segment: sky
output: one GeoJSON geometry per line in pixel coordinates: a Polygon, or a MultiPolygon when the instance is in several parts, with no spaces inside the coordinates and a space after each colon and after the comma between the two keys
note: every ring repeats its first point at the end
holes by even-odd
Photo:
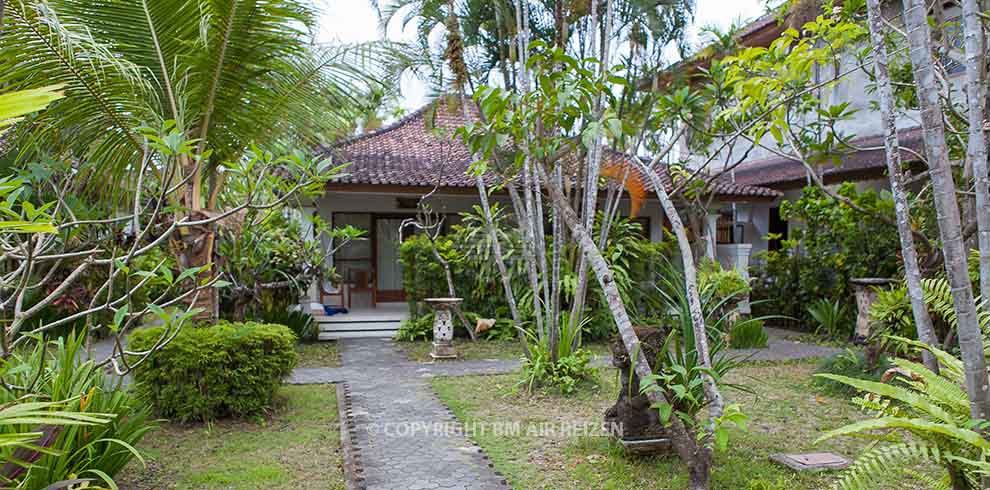
{"type": "MultiPolygon", "coordinates": [[[[370,0],[317,0],[323,12],[320,20],[318,38],[319,42],[333,42],[354,43],[382,39],[384,34],[379,31],[377,16],[370,0]]],[[[706,26],[716,26],[722,29],[729,27],[736,20],[748,20],[762,15],[765,11],[766,0],[696,0],[695,22],[689,33],[688,43],[698,44],[704,41],[698,37],[699,28],[706,26]]],[[[426,100],[426,84],[411,74],[407,74],[401,82],[401,106],[408,110],[418,109],[426,100]]],[[[391,26],[386,38],[395,41],[412,40],[412,35],[408,29],[405,33],[397,26],[391,26]]]]}

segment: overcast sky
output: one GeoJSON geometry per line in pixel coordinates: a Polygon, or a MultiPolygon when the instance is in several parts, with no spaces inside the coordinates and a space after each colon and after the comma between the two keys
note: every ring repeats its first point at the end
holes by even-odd
{"type": "MultiPolygon", "coordinates": [[[[383,38],[378,28],[378,21],[370,0],[318,0],[323,10],[320,26],[319,38],[321,42],[337,41],[347,43],[367,41],[383,38]]],[[[709,25],[714,25],[723,29],[728,27],[734,20],[755,18],[765,12],[766,0],[696,0],[695,24],[689,35],[689,42],[693,44],[698,43],[697,34],[698,28],[709,25]]],[[[425,84],[411,76],[406,76],[401,85],[403,107],[410,110],[420,107],[425,101],[425,84]]],[[[395,26],[387,35],[389,39],[397,41],[411,39],[410,33],[403,33],[395,26]]]]}

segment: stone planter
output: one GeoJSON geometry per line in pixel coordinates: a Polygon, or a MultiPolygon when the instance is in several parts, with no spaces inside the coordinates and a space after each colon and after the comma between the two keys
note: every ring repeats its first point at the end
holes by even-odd
{"type": "Polygon", "coordinates": [[[857,307],[857,316],[856,327],[853,341],[857,344],[865,344],[870,335],[870,320],[869,313],[877,295],[877,288],[883,288],[892,284],[895,280],[887,278],[853,278],[849,281],[852,286],[855,294],[857,307]]]}
{"type": "MultiPolygon", "coordinates": [[[[639,392],[640,380],[630,367],[632,362],[620,337],[614,337],[608,345],[613,356],[612,363],[617,369],[620,375],[620,388],[617,402],[604,413],[604,427],[607,433],[628,451],[641,454],[669,453],[671,449],[669,434],[660,419],[658,410],[651,408],[648,398],[639,392]]],[[[652,368],[657,369],[657,357],[667,336],[666,330],[652,327],[635,327],[642,349],[640,353],[652,368]]]]}
{"type": "Polygon", "coordinates": [[[423,301],[434,311],[434,317],[433,330],[434,338],[431,351],[431,357],[434,359],[455,359],[457,355],[453,345],[453,334],[452,309],[462,302],[463,298],[427,298],[423,301]]]}

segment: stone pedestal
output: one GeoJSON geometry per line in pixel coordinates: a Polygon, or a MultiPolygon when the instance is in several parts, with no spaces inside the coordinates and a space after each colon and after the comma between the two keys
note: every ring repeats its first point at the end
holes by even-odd
{"type": "Polygon", "coordinates": [[[426,298],[424,301],[429,305],[434,312],[434,319],[433,330],[434,338],[431,351],[431,357],[434,359],[455,359],[457,355],[453,345],[453,332],[452,311],[462,300],[462,298],[426,298]]]}
{"type": "Polygon", "coordinates": [[[854,343],[859,344],[865,344],[870,335],[870,320],[869,313],[873,303],[877,295],[877,289],[889,286],[894,280],[886,278],[854,278],[849,280],[854,290],[857,306],[857,316],[856,327],[854,337],[854,343]]]}
{"type": "MultiPolygon", "coordinates": [[[[604,413],[605,430],[630,451],[638,453],[661,453],[670,451],[670,440],[667,432],[660,419],[658,410],[651,408],[647,397],[639,393],[640,380],[630,367],[632,362],[620,337],[614,337],[609,344],[613,359],[612,363],[617,368],[620,375],[620,388],[617,402],[604,413]]],[[[667,336],[667,332],[660,328],[646,327],[636,327],[636,331],[641,343],[641,349],[638,355],[645,359],[654,370],[657,366],[657,357],[667,336]]]]}

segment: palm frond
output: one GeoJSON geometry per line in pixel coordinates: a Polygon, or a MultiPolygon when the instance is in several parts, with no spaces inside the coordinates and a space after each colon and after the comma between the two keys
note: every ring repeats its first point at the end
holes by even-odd
{"type": "Polygon", "coordinates": [[[57,152],[66,152],[83,159],[100,159],[109,162],[109,166],[120,170],[140,152],[141,142],[132,129],[150,116],[148,101],[155,99],[154,92],[146,81],[140,67],[116,54],[113,46],[96,38],[88,26],[69,15],[64,15],[47,2],[18,0],[8,4],[5,34],[0,40],[0,84],[14,90],[53,84],[62,84],[66,97],[13,132],[13,138],[23,153],[36,144],[57,152]]]}

